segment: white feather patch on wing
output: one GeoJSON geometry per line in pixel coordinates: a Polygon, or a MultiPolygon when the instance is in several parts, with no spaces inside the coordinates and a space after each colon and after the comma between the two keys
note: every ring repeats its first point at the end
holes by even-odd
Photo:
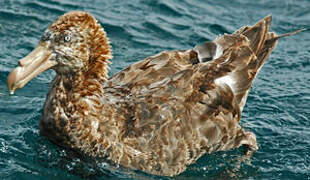
{"type": "Polygon", "coordinates": [[[216,79],[215,82],[217,85],[226,84],[234,91],[234,87],[235,81],[231,75],[232,74],[229,74],[227,75],[216,79]]]}
{"type": "Polygon", "coordinates": [[[217,59],[218,58],[223,54],[223,50],[221,46],[221,44],[220,46],[217,42],[216,44],[217,45],[216,48],[216,52],[213,58],[213,59],[217,59]]]}

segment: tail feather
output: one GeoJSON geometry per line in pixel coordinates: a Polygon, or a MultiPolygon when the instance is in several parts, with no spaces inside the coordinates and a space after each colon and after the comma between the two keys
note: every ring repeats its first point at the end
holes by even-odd
{"type": "Polygon", "coordinates": [[[241,34],[247,37],[249,41],[249,45],[253,52],[256,54],[262,47],[266,38],[266,36],[269,30],[272,18],[273,17],[269,15],[260,21],[255,25],[251,27],[250,27],[245,31],[241,34]]]}
{"type": "Polygon", "coordinates": [[[273,40],[273,39],[277,40],[284,37],[291,36],[300,32],[307,30],[306,28],[304,28],[291,32],[279,35],[276,36],[272,38],[267,39],[269,40],[273,40]]]}
{"type": "Polygon", "coordinates": [[[304,30],[303,29],[277,36],[274,32],[269,32],[272,18],[271,16],[267,16],[253,26],[246,26],[239,29],[231,35],[227,35],[221,36],[212,42],[212,50],[210,47],[206,48],[201,47],[197,52],[198,54],[204,51],[210,51],[208,58],[213,63],[221,65],[223,68],[223,73],[219,73],[219,76],[215,77],[214,82],[217,84],[224,83],[230,86],[233,92],[241,110],[242,111],[246,101],[248,93],[253,81],[261,68],[275,47],[279,38],[293,35],[304,30]],[[215,52],[222,52],[220,56],[215,52]],[[230,72],[226,71],[229,66],[230,72]]]}
{"type": "Polygon", "coordinates": [[[283,37],[290,36],[305,30],[303,29],[281,35],[277,35],[273,32],[269,32],[269,30],[272,18],[271,16],[267,16],[252,27],[247,27],[242,31],[238,32],[242,35],[246,36],[249,41],[249,46],[252,50],[256,57],[257,58],[251,58],[251,62],[244,68],[231,73],[232,78],[236,82],[233,88],[237,102],[242,112],[244,106],[251,86],[253,81],[261,68],[266,61],[277,44],[278,39],[283,37]]]}

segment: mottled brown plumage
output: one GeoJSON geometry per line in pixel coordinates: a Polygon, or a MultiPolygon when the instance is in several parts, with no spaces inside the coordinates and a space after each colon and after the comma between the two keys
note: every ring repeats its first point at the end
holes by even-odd
{"type": "Polygon", "coordinates": [[[275,46],[279,37],[269,30],[271,16],[266,17],[255,25],[243,27],[232,34],[220,36],[213,41],[200,45],[188,50],[165,51],[133,64],[109,78],[107,76],[107,65],[112,57],[108,37],[98,22],[90,14],[83,12],[71,12],[62,16],[53,23],[45,33],[37,49],[27,57],[20,61],[20,66],[9,75],[8,86],[11,91],[21,87],[37,74],[48,68],[52,68],[58,73],[51,84],[40,123],[40,132],[56,144],[96,157],[104,157],[129,168],[136,169],[158,175],[172,176],[182,172],[204,154],[236,148],[242,145],[248,146],[251,152],[258,149],[255,135],[241,128],[239,123],[249,90],[255,77],[275,46]],[[30,67],[41,66],[45,67],[33,73],[25,69],[30,67]]]}

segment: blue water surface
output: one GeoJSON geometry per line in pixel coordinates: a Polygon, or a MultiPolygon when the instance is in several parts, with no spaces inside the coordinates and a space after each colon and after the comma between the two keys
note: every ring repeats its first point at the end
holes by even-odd
{"type": "MultiPolygon", "coordinates": [[[[97,0],[0,0],[0,179],[7,179],[114,179],[168,179],[168,178],[149,175],[142,172],[129,170],[109,163],[87,158],[81,158],[51,143],[38,134],[38,124],[49,83],[56,74],[52,71],[44,72],[30,82],[22,89],[17,91],[15,95],[9,95],[6,85],[6,79],[9,73],[17,64],[17,60],[28,54],[37,44],[46,27],[59,16],[71,10],[84,10],[93,14],[104,27],[107,32],[113,47],[114,57],[111,67],[110,75],[139,60],[164,50],[187,49],[205,41],[214,39],[218,34],[231,33],[241,26],[254,23],[265,16],[272,14],[273,18],[272,30],[279,34],[303,28],[310,28],[310,0],[259,0],[255,1],[237,0],[233,1],[219,0],[160,0],[156,1],[130,0],[126,1],[118,0],[101,1],[97,0]]],[[[252,88],[242,116],[241,124],[245,129],[253,131],[257,136],[259,148],[250,161],[240,162],[242,155],[242,148],[203,156],[183,173],[171,179],[310,179],[310,40],[309,30],[294,36],[281,39],[269,60],[261,70],[252,88]]]]}

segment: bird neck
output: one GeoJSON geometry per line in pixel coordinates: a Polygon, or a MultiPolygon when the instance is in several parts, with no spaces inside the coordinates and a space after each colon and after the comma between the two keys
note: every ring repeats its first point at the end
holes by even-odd
{"type": "MultiPolygon", "coordinates": [[[[104,106],[100,99],[103,95],[102,83],[101,80],[88,78],[89,76],[84,73],[78,73],[80,74],[68,75],[57,75],[51,85],[52,85],[45,102],[43,114],[40,123],[40,131],[42,135],[46,136],[51,140],[56,143],[63,146],[70,146],[74,147],[81,140],[79,139],[83,134],[92,132],[95,126],[98,126],[96,119],[101,118],[100,116],[102,113],[104,106]],[[91,123],[95,121],[95,125],[91,123]],[[70,137],[77,137],[75,139],[70,137]]],[[[89,137],[96,139],[101,138],[95,133],[89,137]]]]}
{"type": "Polygon", "coordinates": [[[84,97],[91,96],[102,96],[103,94],[102,85],[107,79],[107,74],[96,73],[96,71],[88,71],[86,72],[81,72],[70,75],[63,76],[61,75],[57,75],[56,78],[56,82],[54,86],[61,91],[64,91],[67,95],[68,96],[74,95],[76,97],[71,97],[77,100],[84,97]]]}

